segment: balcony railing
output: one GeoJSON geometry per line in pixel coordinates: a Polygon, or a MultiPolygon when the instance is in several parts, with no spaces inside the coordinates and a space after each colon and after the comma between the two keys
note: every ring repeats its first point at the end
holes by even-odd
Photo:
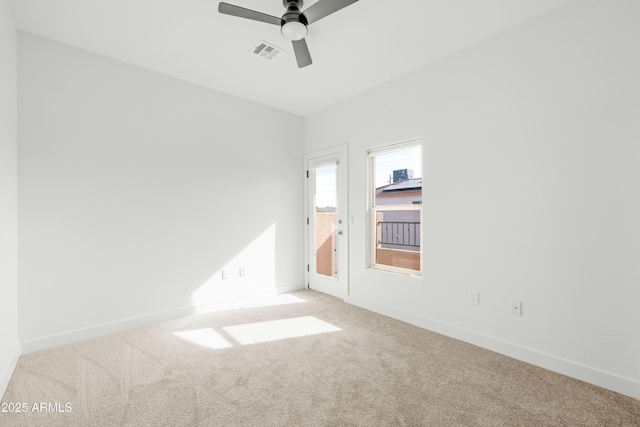
{"type": "Polygon", "coordinates": [[[376,224],[379,226],[378,243],[387,247],[420,248],[420,222],[395,222],[381,221],[376,224]]]}

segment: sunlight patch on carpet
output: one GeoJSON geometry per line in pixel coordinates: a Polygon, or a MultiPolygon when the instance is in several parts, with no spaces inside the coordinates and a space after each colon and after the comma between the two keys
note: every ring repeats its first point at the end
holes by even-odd
{"type": "Polygon", "coordinates": [[[241,344],[245,345],[313,335],[331,332],[341,331],[341,329],[331,324],[312,316],[306,316],[294,318],[277,320],[225,327],[221,328],[235,340],[241,344]]]}

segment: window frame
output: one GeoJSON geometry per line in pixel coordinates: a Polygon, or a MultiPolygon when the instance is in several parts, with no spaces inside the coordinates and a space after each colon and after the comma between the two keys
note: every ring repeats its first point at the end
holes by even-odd
{"type": "MultiPolygon", "coordinates": [[[[369,245],[370,249],[369,254],[369,268],[376,270],[418,277],[422,277],[423,265],[423,203],[417,204],[389,205],[376,205],[375,162],[375,157],[379,155],[386,154],[406,149],[417,146],[421,146],[421,154],[423,146],[422,138],[416,139],[372,149],[367,151],[368,173],[367,179],[369,188],[367,206],[369,213],[369,245]],[[377,213],[380,211],[393,211],[391,210],[408,211],[419,211],[420,225],[419,235],[420,241],[420,253],[419,270],[393,266],[385,264],[380,264],[376,262],[378,245],[377,236],[377,213]]],[[[422,178],[424,168],[421,160],[420,164],[421,166],[420,174],[422,178]]],[[[424,178],[423,183],[424,188],[424,178]]]]}

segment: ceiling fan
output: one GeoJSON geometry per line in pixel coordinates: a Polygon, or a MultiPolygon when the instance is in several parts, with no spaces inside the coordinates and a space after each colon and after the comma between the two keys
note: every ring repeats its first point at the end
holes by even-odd
{"type": "Polygon", "coordinates": [[[358,1],[359,0],[320,0],[303,12],[299,11],[303,6],[303,0],[283,0],[283,4],[286,10],[281,18],[226,3],[220,1],[218,10],[220,13],[267,23],[280,26],[282,35],[287,39],[292,41],[296,59],[299,69],[309,65],[313,62],[305,39],[308,31],[307,26],[337,11],[358,1]]]}

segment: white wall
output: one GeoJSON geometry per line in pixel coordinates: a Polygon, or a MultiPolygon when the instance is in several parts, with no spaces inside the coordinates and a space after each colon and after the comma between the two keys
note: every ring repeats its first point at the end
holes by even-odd
{"type": "Polygon", "coordinates": [[[17,288],[17,176],[17,59],[16,30],[7,1],[0,0],[0,398],[3,394],[12,374],[20,353],[18,338],[17,288]]]}
{"type": "Polygon", "coordinates": [[[625,0],[572,2],[566,6],[305,119],[305,153],[348,141],[350,164],[350,214],[356,218],[350,230],[350,294],[349,301],[635,397],[640,398],[640,221],[640,49],[640,2],[625,0]],[[424,279],[416,279],[368,269],[365,150],[418,137],[424,138],[424,279]],[[511,298],[523,300],[523,317],[509,315],[508,305],[511,298]],[[480,291],[480,306],[469,305],[468,292],[480,291]]]}
{"type": "Polygon", "coordinates": [[[258,105],[25,33],[19,33],[19,129],[20,337],[26,352],[192,312],[191,307],[244,294],[286,291],[302,287],[302,180],[298,171],[303,151],[303,118],[258,105]],[[221,280],[222,268],[230,269],[230,279],[221,280]],[[239,277],[239,267],[246,267],[246,277],[239,277]]]}

